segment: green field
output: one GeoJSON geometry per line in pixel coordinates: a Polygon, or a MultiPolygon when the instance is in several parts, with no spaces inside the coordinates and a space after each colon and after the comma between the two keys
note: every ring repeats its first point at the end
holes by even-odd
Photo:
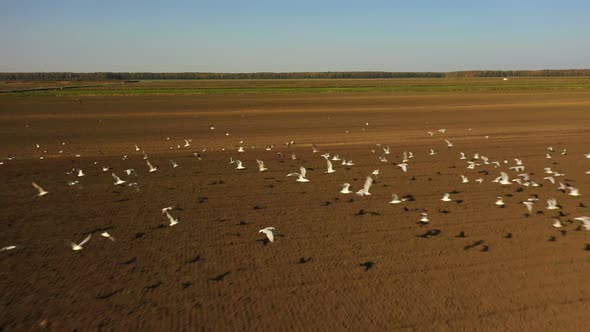
{"type": "Polygon", "coordinates": [[[199,94],[278,94],[301,93],[305,94],[314,93],[384,93],[407,92],[444,92],[513,91],[546,90],[575,90],[590,89],[590,77],[558,77],[552,78],[542,77],[540,78],[513,78],[505,82],[500,78],[443,78],[421,79],[373,79],[291,80],[203,80],[141,81],[136,83],[100,82],[18,82],[17,84],[5,82],[0,89],[0,95],[23,96],[73,96],[114,95],[176,95],[199,94]],[[32,91],[32,89],[46,89],[38,91],[32,91]]]}

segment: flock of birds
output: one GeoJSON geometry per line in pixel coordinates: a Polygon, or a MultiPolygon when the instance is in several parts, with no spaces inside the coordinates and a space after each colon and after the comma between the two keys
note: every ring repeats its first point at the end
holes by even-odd
{"type": "MultiPolygon", "coordinates": [[[[501,186],[519,185],[518,191],[522,191],[526,188],[542,187],[545,183],[556,187],[556,191],[575,197],[581,196],[579,189],[574,187],[566,180],[560,181],[566,175],[552,169],[556,163],[544,168],[543,178],[534,178],[533,173],[527,173],[525,162],[519,158],[513,158],[512,163],[508,160],[492,160],[483,154],[475,153],[470,157],[464,152],[458,152],[457,158],[465,163],[466,169],[473,170],[477,168],[492,167],[497,170],[498,174],[491,182],[501,186]],[[509,172],[513,172],[516,176],[510,177],[509,172]]],[[[112,168],[103,165],[100,170],[111,175],[114,186],[127,186],[139,190],[139,184],[131,179],[137,178],[137,172],[133,169],[127,169],[115,172],[112,168]],[[124,174],[128,177],[124,179],[117,174],[124,174]]],[[[355,165],[353,161],[342,158],[338,154],[321,153],[317,145],[313,144],[311,153],[321,156],[326,162],[326,177],[338,171],[334,166],[339,164],[344,167],[349,168],[355,165]]],[[[344,195],[354,194],[360,196],[371,196],[371,187],[381,172],[377,169],[367,175],[363,187],[353,191],[350,183],[346,182],[341,185],[339,192],[344,195]]],[[[561,228],[567,225],[559,218],[565,216],[555,197],[547,197],[545,209],[551,211],[559,211],[559,216],[552,217],[553,227],[561,228]]],[[[398,171],[406,173],[411,171],[411,160],[416,157],[411,151],[404,151],[401,155],[401,160],[392,163],[398,171]]],[[[378,144],[370,151],[383,163],[389,163],[392,158],[391,147],[378,144]]],[[[527,211],[526,216],[533,214],[535,206],[541,202],[541,198],[537,195],[532,194],[527,200],[520,202],[527,211]]],[[[293,177],[297,183],[309,183],[312,179],[308,178],[307,169],[301,166],[297,172],[287,173],[286,177],[293,177]]],[[[169,228],[179,224],[180,220],[171,214],[175,206],[169,206],[161,209],[162,214],[168,222],[169,228]]],[[[149,173],[157,172],[159,167],[151,163],[147,155],[139,146],[135,145],[133,150],[137,153],[143,153],[143,159],[149,173]]],[[[270,243],[274,243],[278,233],[275,227],[270,226],[259,230],[270,243]]],[[[576,230],[584,229],[590,231],[590,216],[579,216],[567,221],[571,223],[575,221],[581,222],[576,230]]],[[[79,243],[69,241],[68,243],[73,251],[81,251],[91,239],[93,234],[89,234],[79,243]]],[[[389,204],[401,204],[414,198],[410,195],[401,197],[392,192],[389,204]]],[[[232,157],[229,162],[238,171],[247,169],[247,165],[240,160],[232,157]]],[[[32,186],[36,191],[38,197],[45,197],[51,193],[33,181],[32,186]]],[[[427,211],[422,209],[417,223],[425,225],[431,222],[427,211]]],[[[553,147],[548,147],[545,153],[545,158],[549,160],[554,158],[554,153],[567,154],[567,148],[557,153],[553,147]]],[[[269,169],[263,160],[256,159],[257,168],[259,172],[265,172],[269,169]]],[[[504,208],[507,204],[504,197],[498,196],[493,204],[500,208],[504,208]]],[[[292,160],[297,160],[297,156],[291,148],[295,141],[290,141],[284,144],[288,149],[292,160]]],[[[78,178],[86,176],[82,169],[72,169],[68,174],[78,178]]],[[[453,202],[452,192],[447,192],[442,194],[440,201],[445,202],[453,202]]],[[[114,242],[115,238],[108,231],[101,231],[100,236],[114,242]]],[[[235,153],[240,154],[245,153],[244,142],[240,140],[235,153]]],[[[461,174],[458,182],[465,184],[472,182],[468,176],[461,174]]],[[[455,148],[455,144],[448,139],[443,139],[448,151],[455,148]]],[[[0,252],[16,249],[18,245],[11,245],[0,248],[0,252]]],[[[205,153],[208,149],[203,149],[199,152],[194,152],[193,156],[202,161],[201,153],[205,153]]],[[[187,140],[176,148],[191,147],[192,140],[187,140]]],[[[436,132],[428,132],[429,136],[446,133],[446,129],[441,129],[436,132]]],[[[486,180],[483,176],[473,180],[480,185],[486,180]]],[[[179,164],[170,159],[171,168],[178,168],[179,164]]],[[[264,150],[271,151],[275,149],[275,145],[267,145],[264,150]]],[[[74,180],[67,182],[71,186],[79,185],[78,181],[74,180]]],[[[431,148],[429,155],[435,155],[439,152],[431,148]]],[[[490,174],[486,169],[478,173],[486,175],[490,174]]],[[[584,155],[585,159],[590,159],[590,153],[584,155]]],[[[283,152],[276,152],[280,157],[284,157],[283,152]]],[[[121,157],[126,160],[128,155],[121,157]]],[[[216,129],[211,125],[210,130],[216,129]]],[[[37,144],[36,149],[42,148],[37,144]]],[[[7,159],[12,160],[13,156],[7,159]]]]}

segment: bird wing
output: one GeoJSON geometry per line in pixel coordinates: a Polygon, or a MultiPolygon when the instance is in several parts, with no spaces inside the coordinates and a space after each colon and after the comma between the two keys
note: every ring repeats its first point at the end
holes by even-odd
{"type": "Polygon", "coordinates": [[[508,174],[504,172],[500,172],[500,174],[502,181],[509,181],[509,179],[508,174]]]}
{"type": "Polygon", "coordinates": [[[150,160],[146,160],[146,162],[148,166],[150,169],[153,168],[152,164],[148,161],[150,160]]]}
{"type": "Polygon", "coordinates": [[[43,188],[42,188],[37,184],[34,182],[32,182],[32,186],[38,190],[39,192],[43,192],[44,191],[43,188]]]}
{"type": "Polygon", "coordinates": [[[89,241],[92,235],[93,234],[89,234],[82,242],[80,242],[79,246],[82,246],[89,241]]]}
{"type": "Polygon", "coordinates": [[[364,184],[363,189],[365,193],[368,193],[371,186],[372,186],[373,182],[374,181],[372,177],[368,176],[364,184]]]}
{"type": "Polygon", "coordinates": [[[392,201],[399,201],[399,199],[398,195],[394,193],[393,195],[392,193],[392,201]]]}
{"type": "Polygon", "coordinates": [[[333,168],[332,164],[330,160],[326,159],[327,163],[327,167],[328,171],[332,171],[333,169],[333,168]]]}

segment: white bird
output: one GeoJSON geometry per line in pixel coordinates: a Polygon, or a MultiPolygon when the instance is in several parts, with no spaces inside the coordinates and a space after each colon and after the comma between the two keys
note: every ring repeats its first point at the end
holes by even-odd
{"type": "Polygon", "coordinates": [[[241,146],[240,145],[237,151],[238,152],[242,153],[243,151],[244,153],[244,148],[241,146]]]}
{"type": "Polygon", "coordinates": [[[126,183],[126,181],[122,180],[114,173],[112,173],[112,176],[116,182],[115,181],[114,185],[122,185],[126,183]]]}
{"type": "Polygon", "coordinates": [[[377,169],[373,171],[372,174],[372,175],[377,176],[379,175],[379,169],[377,169]]]}
{"type": "Polygon", "coordinates": [[[460,175],[462,179],[462,183],[468,183],[469,181],[468,177],[464,175],[460,175]]]}
{"type": "Polygon", "coordinates": [[[583,227],[587,230],[590,230],[590,217],[586,216],[584,216],[580,217],[574,218],[574,220],[581,221],[583,223],[583,227]]]}
{"type": "Polygon", "coordinates": [[[175,207],[173,206],[169,206],[161,209],[162,213],[163,214],[164,214],[168,211],[170,211],[175,207]]]}
{"type": "Polygon", "coordinates": [[[393,204],[397,204],[401,203],[406,200],[404,199],[400,199],[397,194],[393,193],[392,196],[392,200],[388,203],[393,204]]]}
{"type": "Polygon", "coordinates": [[[445,140],[446,143],[448,147],[449,148],[453,147],[453,142],[448,140],[445,140]]]}
{"type": "Polygon", "coordinates": [[[550,154],[546,153],[546,159],[551,159],[552,158],[550,154]]]}
{"type": "Polygon", "coordinates": [[[126,169],[124,172],[129,176],[133,175],[131,174],[136,175],[136,171],[133,169],[126,169]]]}
{"type": "Polygon", "coordinates": [[[446,193],[442,196],[444,197],[440,200],[442,201],[449,202],[453,200],[451,199],[450,198],[450,193],[446,193]]]}
{"type": "Polygon", "coordinates": [[[431,156],[436,154],[436,152],[432,149],[430,149],[430,154],[431,156]]]}
{"type": "Polygon", "coordinates": [[[388,154],[386,155],[390,154],[390,147],[388,146],[383,148],[384,154],[388,154]]]}
{"type": "Polygon", "coordinates": [[[93,234],[89,234],[83,241],[78,244],[74,243],[75,242],[70,242],[70,244],[72,248],[73,251],[78,251],[83,249],[83,245],[89,241],[92,235],[93,234]]]}
{"type": "Polygon", "coordinates": [[[114,242],[115,242],[115,238],[110,235],[107,231],[105,231],[101,233],[101,237],[102,236],[109,239],[110,240],[114,242]]]}
{"type": "Polygon", "coordinates": [[[549,176],[550,177],[544,177],[543,179],[547,180],[553,184],[555,184],[555,179],[553,177],[549,176]]]}
{"type": "Polygon", "coordinates": [[[484,180],[483,178],[479,178],[474,181],[477,182],[481,185],[484,180]]]}
{"type": "Polygon", "coordinates": [[[526,206],[526,207],[529,213],[532,213],[533,209],[533,205],[534,203],[529,201],[525,201],[521,203],[526,206]]]}
{"type": "Polygon", "coordinates": [[[429,131],[430,132],[426,132],[432,137],[434,134],[434,133],[429,131]]]}
{"type": "Polygon", "coordinates": [[[110,168],[106,166],[103,166],[102,169],[103,172],[106,172],[110,170],[110,168]]]}
{"type": "Polygon", "coordinates": [[[274,238],[276,234],[276,229],[273,227],[267,227],[258,231],[261,233],[265,234],[270,242],[274,242],[274,238]]]}
{"type": "Polygon", "coordinates": [[[152,173],[156,171],[157,171],[158,167],[157,166],[155,167],[149,162],[150,161],[146,159],[146,163],[149,168],[149,172],[152,173]]]}
{"type": "Polygon", "coordinates": [[[82,169],[78,169],[77,177],[78,175],[78,177],[82,177],[86,175],[84,174],[82,169]]]}
{"type": "Polygon", "coordinates": [[[500,179],[499,183],[502,185],[508,185],[512,184],[509,179],[508,174],[504,172],[500,172],[500,179]]]}
{"type": "Polygon", "coordinates": [[[554,222],[552,225],[552,226],[556,228],[560,228],[563,227],[562,221],[557,218],[553,218],[554,222]]]}
{"type": "Polygon", "coordinates": [[[464,152],[460,152],[460,158],[461,160],[465,160],[466,158],[466,156],[464,152]]]}
{"type": "Polygon", "coordinates": [[[262,172],[263,172],[267,170],[267,169],[263,161],[258,159],[256,159],[257,165],[258,163],[259,171],[262,172]]]}
{"type": "Polygon", "coordinates": [[[177,168],[178,166],[178,165],[175,161],[171,160],[170,159],[170,163],[171,163],[173,168],[177,168]]]}
{"type": "Polygon", "coordinates": [[[569,190],[569,191],[568,195],[573,196],[580,196],[579,190],[576,188],[570,186],[566,188],[569,190]]]}
{"type": "Polygon", "coordinates": [[[502,197],[497,197],[497,199],[495,203],[495,205],[502,207],[505,205],[505,204],[502,197]]]}
{"type": "Polygon", "coordinates": [[[446,129],[442,128],[443,129],[439,129],[438,132],[443,133],[447,132],[446,131],[446,129]]]}
{"type": "Polygon", "coordinates": [[[402,163],[400,164],[396,164],[398,165],[396,166],[401,168],[403,172],[407,172],[408,166],[408,164],[406,163],[402,163]]]}
{"type": "Polygon", "coordinates": [[[550,146],[546,149],[552,152],[554,151],[553,147],[550,146]]]}
{"type": "Polygon", "coordinates": [[[561,155],[566,155],[567,153],[567,148],[565,149],[561,152],[561,155]]]}
{"type": "Polygon", "coordinates": [[[171,227],[179,223],[179,219],[177,217],[176,219],[172,217],[172,216],[167,209],[164,213],[168,219],[169,221],[169,226],[171,227]]]}
{"type": "Polygon", "coordinates": [[[557,200],[552,198],[547,200],[547,204],[548,204],[546,209],[551,210],[555,210],[560,209],[558,205],[557,207],[557,200]]]}
{"type": "Polygon", "coordinates": [[[335,172],[335,169],[334,171],[333,166],[331,162],[328,158],[326,158],[327,166],[327,171],[324,173],[330,174],[335,172]]]}
{"type": "Polygon", "coordinates": [[[136,144],[135,146],[135,151],[138,152],[140,151],[140,149],[136,144]]]}
{"type": "Polygon", "coordinates": [[[300,171],[299,173],[293,172],[295,173],[290,173],[286,176],[289,177],[294,176],[298,176],[297,180],[295,181],[300,182],[304,182],[302,183],[309,182],[309,181],[306,177],[306,169],[302,166],[300,167],[300,171]]]}
{"type": "Polygon", "coordinates": [[[340,155],[335,155],[332,157],[332,161],[339,161],[341,160],[339,156],[340,155]]]}
{"type": "Polygon", "coordinates": [[[590,153],[586,153],[588,154],[584,154],[585,158],[590,159],[590,153]]]}
{"type": "Polygon", "coordinates": [[[32,182],[33,187],[38,190],[38,192],[37,196],[40,197],[41,197],[49,193],[49,192],[44,190],[44,189],[34,182],[32,182]]]}
{"type": "Polygon", "coordinates": [[[350,185],[349,183],[344,183],[340,192],[341,193],[345,194],[349,194],[353,192],[350,189],[349,191],[350,185]]]}
{"type": "Polygon", "coordinates": [[[184,147],[189,147],[191,145],[191,141],[186,139],[183,141],[185,142],[184,147]]]}
{"type": "Polygon", "coordinates": [[[425,224],[429,223],[430,220],[429,219],[427,215],[427,213],[422,213],[421,216],[422,216],[420,220],[420,223],[425,224]]]}
{"type": "Polygon", "coordinates": [[[371,185],[372,187],[373,181],[374,181],[372,177],[368,176],[367,176],[366,180],[362,189],[356,192],[357,195],[362,196],[371,195],[371,193],[369,192],[371,185]]]}
{"type": "Polygon", "coordinates": [[[245,165],[244,167],[243,164],[240,160],[235,160],[236,166],[237,164],[236,169],[241,170],[245,169],[245,165]]]}

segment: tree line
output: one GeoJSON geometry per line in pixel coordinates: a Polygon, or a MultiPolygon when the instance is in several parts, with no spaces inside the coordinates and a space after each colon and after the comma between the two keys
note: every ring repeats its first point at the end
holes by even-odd
{"type": "Polygon", "coordinates": [[[464,77],[530,77],[573,76],[590,76],[590,69],[569,69],[565,70],[511,70],[507,71],[497,70],[485,70],[442,72],[379,72],[375,71],[357,72],[266,72],[244,73],[223,73],[189,72],[162,73],[150,72],[92,72],[85,73],[63,72],[10,72],[0,73],[0,80],[5,81],[108,81],[112,80],[121,81],[150,80],[205,80],[228,79],[376,79],[399,78],[441,78],[464,77]]]}

